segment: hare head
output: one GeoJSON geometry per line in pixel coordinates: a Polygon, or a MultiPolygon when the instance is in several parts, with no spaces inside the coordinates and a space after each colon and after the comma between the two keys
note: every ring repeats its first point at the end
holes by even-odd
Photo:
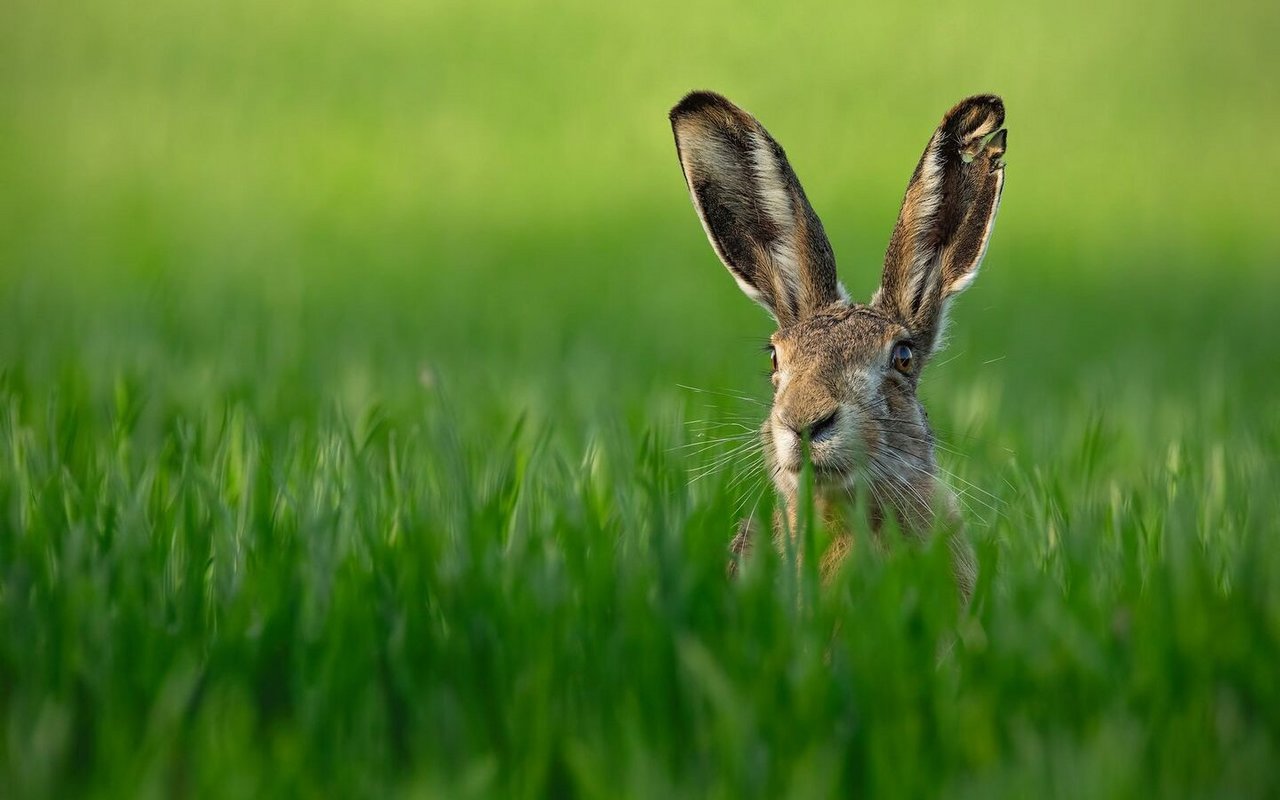
{"type": "Polygon", "coordinates": [[[885,257],[880,286],[868,304],[853,302],[837,278],[835,258],[824,231],[782,149],[756,119],[718,94],[694,91],[669,113],[679,157],[693,203],[713,248],[743,291],[772,314],[779,327],[770,340],[774,400],[762,430],[767,469],[792,513],[807,440],[817,502],[865,490],[874,525],[892,512],[904,530],[922,531],[932,524],[939,493],[933,436],[916,391],[922,372],[938,348],[949,301],[973,281],[990,239],[1002,189],[1006,136],[1003,103],[994,95],[972,96],[945,114],[914,170],[885,257]]]}

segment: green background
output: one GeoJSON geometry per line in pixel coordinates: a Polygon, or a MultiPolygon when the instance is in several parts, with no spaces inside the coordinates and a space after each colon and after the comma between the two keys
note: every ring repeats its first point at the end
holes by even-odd
{"type": "Polygon", "coordinates": [[[1273,3],[860,3],[46,2],[7,0],[0,18],[0,779],[17,797],[75,793],[812,796],[839,793],[994,795],[1262,794],[1274,786],[1280,719],[1280,559],[1274,553],[1280,471],[1277,178],[1280,173],[1280,8],[1273,3]],[[769,319],[742,297],[706,244],[680,176],[665,111],[690,88],[715,88],[756,114],[785,147],[831,237],[845,285],[869,297],[907,178],[941,113],[969,93],[1001,93],[1010,132],[1005,200],[982,275],[953,311],[949,350],[931,366],[922,390],[984,565],[975,605],[958,619],[940,552],[907,548],[860,560],[826,590],[770,559],[735,585],[721,575],[736,512],[763,494],[755,453],[730,449],[761,417],[769,319]]]}

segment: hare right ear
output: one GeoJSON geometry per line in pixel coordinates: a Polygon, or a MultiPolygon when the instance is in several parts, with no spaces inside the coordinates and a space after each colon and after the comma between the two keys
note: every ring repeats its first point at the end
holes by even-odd
{"type": "Polygon", "coordinates": [[[934,349],[950,298],[968,286],[976,275],[990,239],[1004,181],[1003,160],[1007,138],[1002,100],[994,95],[980,95],[961,101],[944,116],[923,154],[910,181],[887,252],[881,286],[871,302],[907,327],[925,358],[934,349]]]}
{"type": "Polygon", "coordinates": [[[720,95],[709,92],[693,92],[669,112],[678,154],[694,206],[714,249],[746,294],[769,310],[782,328],[797,322],[822,307],[842,299],[832,250],[821,224],[781,148],[756,119],[720,95]]]}

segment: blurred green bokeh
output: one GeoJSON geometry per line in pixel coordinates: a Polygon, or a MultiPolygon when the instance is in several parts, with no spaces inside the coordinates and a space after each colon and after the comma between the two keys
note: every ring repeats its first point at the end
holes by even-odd
{"type": "MultiPolygon", "coordinates": [[[[163,295],[238,285],[282,314],[326,293],[381,309],[390,295],[429,320],[421,330],[455,349],[486,328],[505,331],[503,342],[565,334],[568,309],[633,330],[689,325],[688,338],[702,342],[729,323],[760,331],[709,257],[685,199],[664,113],[689,88],[716,88],[755,112],[784,144],[831,234],[848,284],[869,292],[908,172],[940,114],[961,96],[981,91],[1002,93],[1010,113],[1009,187],[983,292],[1036,304],[1043,281],[1083,282],[1132,275],[1211,283],[1267,281],[1280,249],[1274,194],[1280,164],[1277,5],[1242,1],[1211,12],[1191,2],[1046,6],[1007,2],[852,4],[418,2],[51,3],[11,0],[0,13],[0,266],[8,306],[44,289],[88,296],[119,292],[134,310],[163,295]]],[[[601,326],[592,337],[629,337],[601,326]]]]}

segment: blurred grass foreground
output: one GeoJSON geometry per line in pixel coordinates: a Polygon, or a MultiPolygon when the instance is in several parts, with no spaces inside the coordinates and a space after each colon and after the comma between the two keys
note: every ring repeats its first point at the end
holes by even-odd
{"type": "Polygon", "coordinates": [[[345,795],[479,796],[1261,796],[1275,793],[1280,761],[1280,494],[1280,270],[1276,174],[1280,174],[1278,4],[978,4],[283,2],[6,2],[0,10],[0,788],[3,797],[345,795]],[[908,547],[861,557],[822,591],[770,557],[734,584],[723,577],[736,512],[768,498],[757,464],[722,439],[757,426],[769,394],[760,347],[770,327],[717,264],[688,204],[665,113],[690,88],[715,88],[754,112],[783,143],[831,237],[846,285],[869,297],[908,176],[938,118],[959,97],[986,90],[1004,95],[1010,132],[1005,203],[982,275],[954,311],[949,348],[925,377],[923,394],[961,492],[983,572],[972,608],[957,610],[942,551],[908,547]]]}

